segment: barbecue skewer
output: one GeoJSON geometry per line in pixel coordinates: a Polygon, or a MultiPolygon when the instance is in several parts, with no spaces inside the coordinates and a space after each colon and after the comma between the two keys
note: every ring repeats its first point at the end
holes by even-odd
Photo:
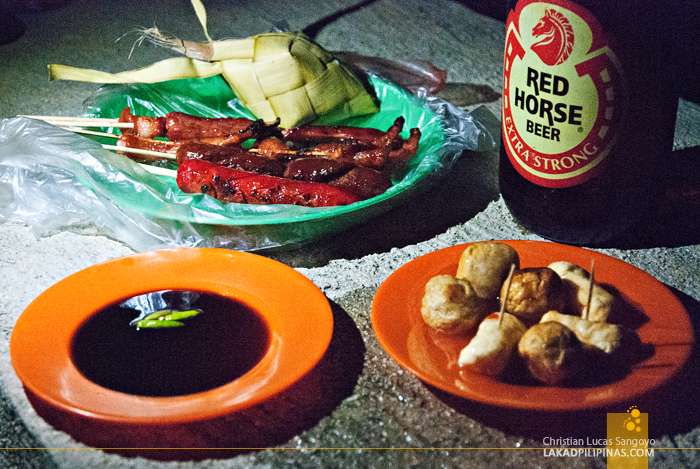
{"type": "MultiPolygon", "coordinates": [[[[87,129],[75,128],[71,126],[61,126],[63,129],[72,131],[76,133],[98,136],[102,137],[119,139],[120,135],[111,133],[88,130],[87,129]]],[[[158,156],[162,156],[165,158],[174,159],[175,157],[167,153],[148,151],[150,150],[140,150],[132,152],[145,155],[158,156]]],[[[298,153],[298,151],[292,150],[280,150],[276,153],[280,153],[293,155],[298,153]]],[[[120,151],[129,151],[129,147],[115,146],[109,146],[109,149],[117,149],[120,151]]],[[[304,154],[315,156],[327,156],[324,152],[308,152],[304,154]]],[[[248,148],[245,150],[255,153],[259,153],[259,149],[255,148],[248,148]]],[[[164,143],[168,143],[168,141],[163,141],[164,143]]]]}
{"type": "MultiPolygon", "coordinates": [[[[79,133],[111,138],[119,138],[118,134],[105,133],[84,129],[80,129],[80,127],[112,127],[124,129],[134,129],[136,125],[132,122],[120,122],[119,119],[113,118],[83,117],[61,116],[23,115],[16,116],[41,120],[54,125],[79,133]]],[[[304,130],[304,126],[299,128],[288,129],[288,131],[297,136],[285,135],[284,140],[296,141],[300,136],[295,134],[301,131],[305,136],[309,129],[304,130]]],[[[387,135],[392,130],[400,132],[403,122],[397,119],[393,126],[387,131],[387,135]]],[[[327,152],[321,151],[304,152],[304,155],[311,156],[328,156],[327,152]]],[[[276,153],[293,155],[299,153],[297,150],[280,150],[276,153]]],[[[325,138],[331,137],[322,132],[316,137],[325,138]]],[[[248,151],[255,152],[259,152],[259,150],[252,148],[248,148],[248,151]]],[[[411,132],[413,138],[413,128],[411,132]]],[[[324,126],[319,127],[323,130],[324,126]]],[[[373,129],[363,129],[366,130],[375,130],[373,129]]]]}
{"type": "MultiPolygon", "coordinates": [[[[57,116],[21,115],[16,116],[41,120],[73,132],[107,138],[119,139],[122,135],[86,129],[81,127],[95,128],[100,127],[113,127],[125,129],[134,128],[134,124],[129,122],[121,122],[117,119],[110,118],[57,116]]],[[[121,153],[129,153],[148,156],[152,156],[173,161],[177,159],[175,154],[171,153],[142,149],[125,146],[102,144],[103,148],[121,153]]],[[[177,175],[177,171],[145,164],[137,163],[143,168],[151,173],[173,177],[177,175]]],[[[328,153],[317,151],[307,151],[303,155],[314,156],[323,156],[328,157],[328,153]]],[[[291,150],[276,150],[277,153],[294,155],[300,151],[291,150]]],[[[163,140],[162,143],[166,144],[177,145],[182,142],[163,140]]],[[[245,148],[252,153],[260,153],[258,148],[245,148]]]]}

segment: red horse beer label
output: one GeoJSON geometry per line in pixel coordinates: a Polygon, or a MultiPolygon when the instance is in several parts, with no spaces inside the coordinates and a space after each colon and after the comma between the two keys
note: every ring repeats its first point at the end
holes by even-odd
{"type": "Polygon", "coordinates": [[[523,177],[541,186],[556,188],[570,187],[586,181],[609,153],[616,139],[622,114],[622,77],[619,63],[611,46],[610,38],[606,36],[595,18],[587,10],[567,0],[520,0],[507,19],[504,67],[504,87],[502,117],[504,146],[512,164],[523,177]]]}

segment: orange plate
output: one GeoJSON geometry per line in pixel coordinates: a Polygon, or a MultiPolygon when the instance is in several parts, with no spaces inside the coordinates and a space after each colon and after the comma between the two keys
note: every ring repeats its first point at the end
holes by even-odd
{"type": "Polygon", "coordinates": [[[138,253],[94,265],[68,277],[48,289],[29,305],[17,321],[10,340],[10,350],[13,366],[22,383],[40,399],[62,411],[105,422],[153,425],[200,421],[222,416],[254,405],[286,389],[315,366],[329,346],[333,328],[331,308],[325,296],[310,280],[284,264],[253,254],[213,248],[179,248],[138,253]],[[168,289],[183,289],[205,291],[229,297],[246,303],[263,317],[271,332],[271,345],[263,359],[248,373],[228,384],[202,393],[173,397],[147,397],[130,395],[103,388],[83,377],[71,361],[70,342],[75,332],[87,317],[112,303],[145,293],[168,289]]]}
{"type": "Polygon", "coordinates": [[[439,250],[420,257],[397,269],[379,288],[374,298],[372,308],[372,322],[376,336],[387,352],[403,367],[431,385],[459,396],[489,404],[512,408],[539,410],[578,410],[598,407],[628,400],[655,388],[676,374],[689,357],[694,341],[690,320],[682,304],[662,283],[643,271],[622,261],[597,252],[549,242],[529,241],[502,241],[516,249],[519,254],[522,267],[546,266],[555,261],[568,261],[587,268],[594,258],[596,282],[613,286],[630,302],[648,316],[649,321],[637,330],[642,341],[655,345],[654,355],[634,368],[632,372],[619,381],[604,386],[576,388],[510,385],[460,368],[456,362],[460,351],[469,341],[474,334],[454,339],[436,333],[423,323],[420,310],[425,286],[429,279],[440,274],[455,275],[459,258],[467,245],[459,245],[439,250]]]}

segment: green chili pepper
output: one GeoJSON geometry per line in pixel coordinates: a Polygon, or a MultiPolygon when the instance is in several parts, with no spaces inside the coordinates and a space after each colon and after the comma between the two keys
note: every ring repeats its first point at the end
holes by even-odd
{"type": "Polygon", "coordinates": [[[173,311],[172,313],[160,318],[160,320],[179,320],[198,315],[202,310],[189,310],[187,311],[173,311]]]}
{"type": "Polygon", "coordinates": [[[158,319],[156,320],[142,320],[137,322],[136,325],[137,329],[144,328],[154,328],[177,327],[184,326],[184,323],[178,321],[168,320],[162,320],[158,319]]]}
{"type": "Polygon", "coordinates": [[[145,317],[142,321],[161,319],[164,319],[164,317],[172,313],[173,311],[169,309],[165,309],[153,313],[145,317]]]}
{"type": "Polygon", "coordinates": [[[143,328],[153,328],[178,327],[185,325],[180,320],[195,316],[201,313],[201,310],[175,311],[168,309],[153,313],[138,321],[134,324],[138,329],[143,328]]]}

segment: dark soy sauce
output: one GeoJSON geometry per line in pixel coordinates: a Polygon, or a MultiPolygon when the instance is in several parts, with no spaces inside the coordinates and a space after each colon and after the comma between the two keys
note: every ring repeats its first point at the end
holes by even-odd
{"type": "MultiPolygon", "coordinates": [[[[160,397],[185,395],[210,390],[231,382],[252,369],[264,356],[270,344],[270,333],[264,320],[252,309],[241,302],[212,293],[199,292],[199,298],[188,306],[202,310],[201,314],[184,320],[185,326],[169,328],[137,328],[129,323],[140,314],[138,310],[123,307],[121,302],[108,306],[87,319],[72,338],[71,351],[74,364],[87,379],[103,387],[129,394],[160,397]]],[[[173,299],[169,300],[169,307],[177,309],[177,291],[167,292],[173,299]]]]}

